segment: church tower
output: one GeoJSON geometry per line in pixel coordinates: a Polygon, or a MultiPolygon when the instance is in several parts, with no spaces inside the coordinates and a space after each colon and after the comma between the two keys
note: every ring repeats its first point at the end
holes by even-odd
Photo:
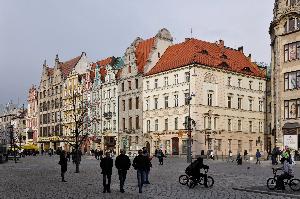
{"type": "Polygon", "coordinates": [[[272,115],[272,120],[269,125],[272,129],[272,133],[274,136],[274,141],[276,146],[281,147],[288,146],[297,150],[300,146],[300,136],[298,140],[298,135],[300,135],[300,0],[276,0],[274,6],[273,14],[274,14],[273,20],[270,25],[269,32],[271,40],[271,103],[269,107],[272,115]]]}

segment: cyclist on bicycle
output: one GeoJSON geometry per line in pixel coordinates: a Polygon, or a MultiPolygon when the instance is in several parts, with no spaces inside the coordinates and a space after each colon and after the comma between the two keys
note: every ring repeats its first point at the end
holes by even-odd
{"type": "Polygon", "coordinates": [[[204,186],[207,187],[207,174],[201,173],[200,169],[209,169],[209,166],[203,164],[203,158],[199,157],[199,158],[190,164],[186,169],[186,173],[190,176],[198,181],[199,181],[200,177],[203,177],[204,179],[204,186]]]}
{"type": "Polygon", "coordinates": [[[283,162],[283,167],[281,168],[275,169],[278,170],[282,170],[283,172],[284,173],[279,176],[278,177],[276,183],[276,188],[278,189],[285,190],[284,183],[284,179],[290,179],[294,177],[294,172],[292,166],[289,162],[287,158],[286,157],[282,157],[281,162],[282,164],[283,162]]]}

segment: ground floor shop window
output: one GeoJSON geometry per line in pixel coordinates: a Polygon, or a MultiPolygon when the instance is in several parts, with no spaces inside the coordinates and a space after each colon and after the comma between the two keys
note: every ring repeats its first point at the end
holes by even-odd
{"type": "Polygon", "coordinates": [[[182,154],[187,154],[187,150],[188,140],[182,140],[182,154]]]}

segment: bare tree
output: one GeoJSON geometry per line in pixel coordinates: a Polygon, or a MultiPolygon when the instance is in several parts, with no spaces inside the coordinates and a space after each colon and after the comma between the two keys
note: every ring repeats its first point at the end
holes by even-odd
{"type": "Polygon", "coordinates": [[[84,99],[84,94],[85,90],[79,86],[77,90],[73,90],[72,94],[67,96],[67,102],[64,106],[64,111],[66,114],[64,119],[66,120],[66,117],[70,117],[70,121],[71,125],[62,124],[65,128],[69,130],[71,135],[68,137],[73,140],[64,139],[70,146],[74,148],[74,154],[75,159],[76,169],[75,173],[79,173],[79,167],[81,159],[81,147],[84,142],[87,138],[90,133],[91,128],[90,128],[93,123],[98,121],[96,119],[92,119],[89,114],[89,110],[92,106],[88,99],[84,99]]]}

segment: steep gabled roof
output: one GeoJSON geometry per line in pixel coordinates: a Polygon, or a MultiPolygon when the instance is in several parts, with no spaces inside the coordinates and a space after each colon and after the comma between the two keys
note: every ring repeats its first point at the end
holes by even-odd
{"type": "Polygon", "coordinates": [[[136,63],[138,70],[139,73],[143,73],[144,71],[144,66],[145,66],[150,54],[152,48],[154,44],[155,38],[152,38],[145,40],[138,43],[135,54],[136,58],[136,63]]]}
{"type": "Polygon", "coordinates": [[[240,51],[225,47],[223,43],[212,43],[195,39],[189,39],[184,42],[171,46],[167,49],[158,62],[146,75],[151,75],[185,66],[195,63],[202,65],[231,71],[259,77],[266,77],[263,71],[259,69],[257,65],[251,62],[251,60],[247,57],[240,51]]]}
{"type": "Polygon", "coordinates": [[[62,73],[64,78],[66,78],[76,65],[81,58],[81,56],[77,56],[79,57],[76,57],[70,60],[65,62],[61,62],[59,63],[59,67],[62,73]]]}

